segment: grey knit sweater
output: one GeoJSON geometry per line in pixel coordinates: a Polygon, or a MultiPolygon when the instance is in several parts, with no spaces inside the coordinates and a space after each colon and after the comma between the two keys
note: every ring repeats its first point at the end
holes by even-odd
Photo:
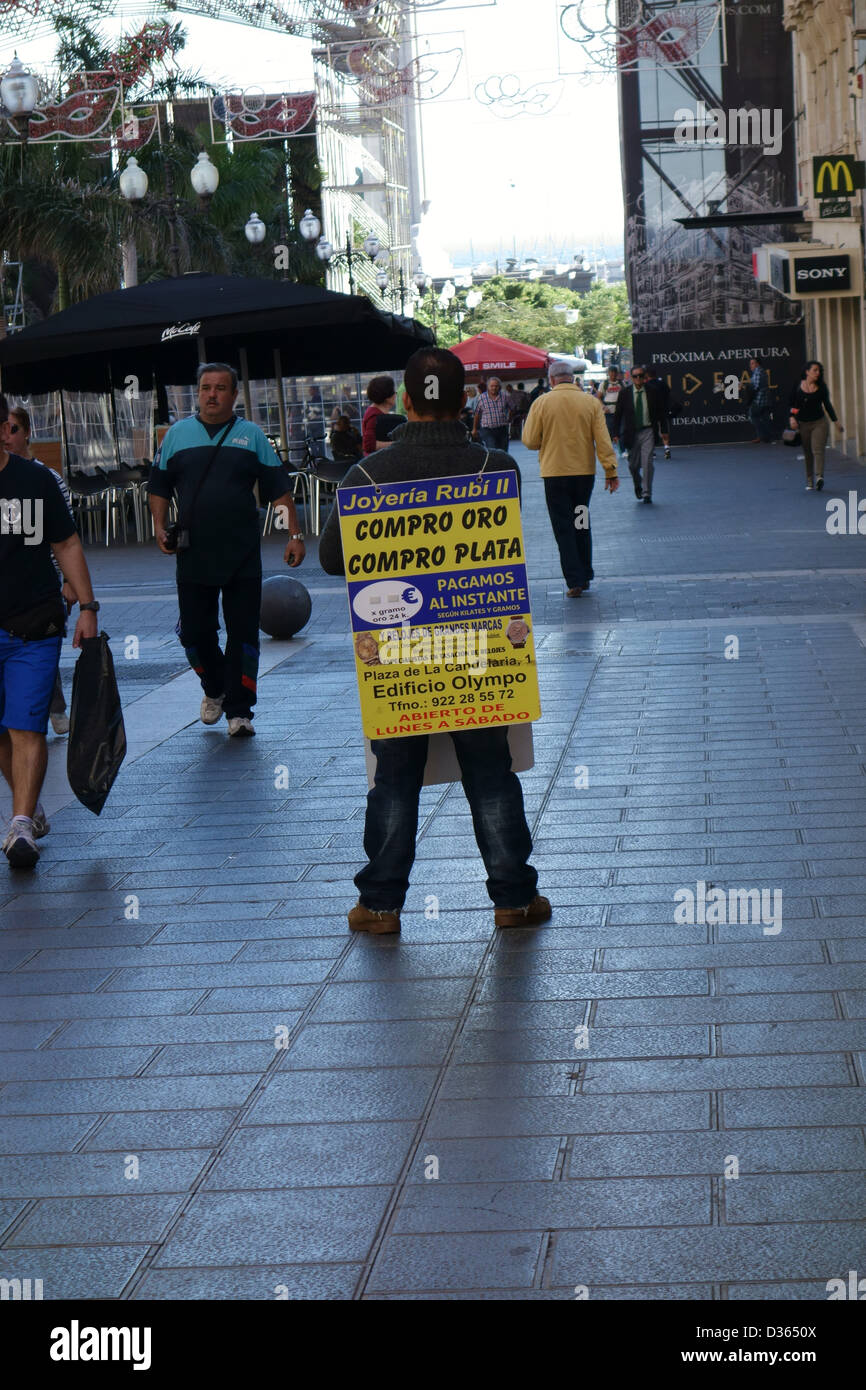
{"type": "MultiPolygon", "coordinates": [[[[393,443],[387,448],[366,457],[347,471],[342,485],[359,486],[373,482],[392,483],[466,474],[481,469],[487,452],[483,446],[471,442],[464,426],[460,421],[443,420],[430,422],[409,422],[398,427],[391,436],[393,443]]],[[[327,573],[337,575],[345,574],[337,508],[335,504],[320,537],[318,556],[321,567],[327,573]]],[[[485,472],[495,472],[510,469],[516,473],[520,486],[520,470],[509,453],[491,449],[485,472]]]]}

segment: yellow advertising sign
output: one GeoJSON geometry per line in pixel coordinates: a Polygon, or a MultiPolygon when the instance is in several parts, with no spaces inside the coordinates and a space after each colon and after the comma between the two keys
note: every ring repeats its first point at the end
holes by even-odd
{"type": "Polygon", "coordinates": [[[337,489],[337,499],[364,734],[371,740],[532,722],[541,715],[516,473],[507,471],[337,489]]]}

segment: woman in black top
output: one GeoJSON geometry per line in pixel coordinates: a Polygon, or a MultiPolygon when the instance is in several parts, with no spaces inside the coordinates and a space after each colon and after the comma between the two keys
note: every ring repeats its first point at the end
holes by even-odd
{"type": "Polygon", "coordinates": [[[829,432],[828,417],[836,423],[837,431],[842,434],[843,429],[835,414],[824,379],[822,363],[814,360],[806,363],[802,379],[792,392],[790,408],[790,428],[799,429],[804,450],[806,477],[806,490],[812,490],[814,477],[814,485],[819,492],[824,486],[824,458],[829,432]]]}

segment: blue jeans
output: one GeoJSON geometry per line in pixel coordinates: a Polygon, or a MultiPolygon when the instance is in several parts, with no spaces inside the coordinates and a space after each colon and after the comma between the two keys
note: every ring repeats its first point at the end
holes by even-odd
{"type": "MultiPolygon", "coordinates": [[[[451,733],[461,770],[463,787],[471,810],[476,840],[487,871],[486,889],[495,907],[524,907],[536,896],[538,875],[528,861],[533,846],[523,807],[522,786],[512,768],[506,728],[451,733]]],[[[364,845],[369,862],[354,878],[361,904],[373,911],[400,911],[405,900],[415,856],[419,800],[427,756],[427,735],[371,741],[377,763],[374,785],[368,793],[364,845]]],[[[447,859],[441,861],[442,881],[449,882],[447,859]]]]}
{"type": "Polygon", "coordinates": [[[500,427],[479,427],[479,434],[481,442],[489,450],[495,449],[508,451],[509,433],[509,425],[504,425],[500,427]]]}

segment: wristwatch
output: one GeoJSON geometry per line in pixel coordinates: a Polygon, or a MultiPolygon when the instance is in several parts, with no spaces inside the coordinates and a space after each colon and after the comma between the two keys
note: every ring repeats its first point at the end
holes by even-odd
{"type": "Polygon", "coordinates": [[[288,538],[291,540],[299,540],[304,541],[305,537],[304,537],[303,533],[294,533],[288,538]]]}
{"type": "Polygon", "coordinates": [[[100,611],[100,605],[98,601],[94,600],[89,602],[79,604],[79,612],[90,611],[96,613],[100,611]]]}

